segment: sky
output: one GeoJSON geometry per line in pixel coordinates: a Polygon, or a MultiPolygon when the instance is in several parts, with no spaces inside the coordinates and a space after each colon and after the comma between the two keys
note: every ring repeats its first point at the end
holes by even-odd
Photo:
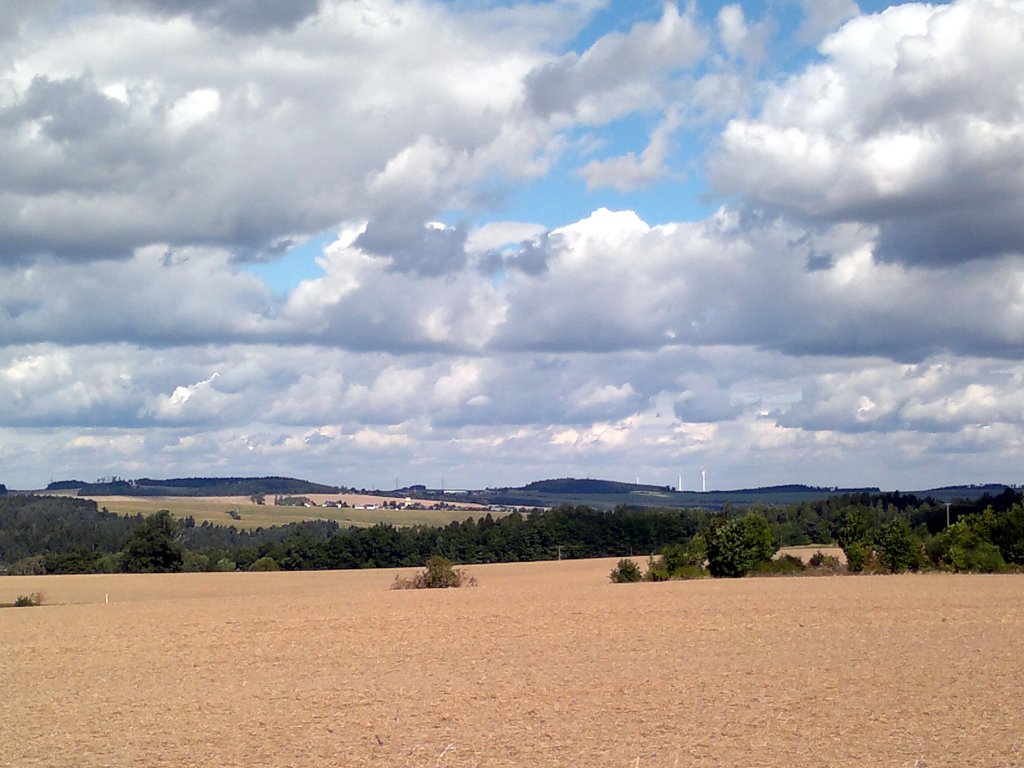
{"type": "Polygon", "coordinates": [[[800,483],[909,490],[969,482],[1024,483],[1024,1],[962,0],[936,4],[803,0],[753,2],[316,0],[6,0],[0,20],[0,482],[17,489],[70,478],[283,475],[354,487],[496,487],[555,477],[593,477],[698,488],[703,470],[710,489],[800,483]]]}

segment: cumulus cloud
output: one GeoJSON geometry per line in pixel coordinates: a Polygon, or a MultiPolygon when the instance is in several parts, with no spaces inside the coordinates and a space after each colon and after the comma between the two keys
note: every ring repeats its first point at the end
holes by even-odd
{"type": "Polygon", "coordinates": [[[673,3],[665,3],[661,18],[655,22],[637,24],[627,33],[609,33],[580,55],[569,53],[557,60],[539,65],[526,79],[527,97],[531,106],[542,116],[570,115],[587,122],[606,122],[637,108],[657,106],[664,100],[657,87],[665,77],[678,70],[691,66],[701,59],[708,42],[690,12],[681,13],[673,3]]]}
{"type": "Polygon", "coordinates": [[[174,0],[115,0],[115,5],[124,9],[139,8],[148,9],[158,14],[170,16],[179,15],[188,15],[198,23],[214,25],[236,33],[255,33],[275,29],[290,29],[316,12],[319,4],[318,0],[294,0],[284,3],[274,0],[174,0]]]}
{"type": "Polygon", "coordinates": [[[273,334],[275,303],[265,285],[255,277],[230,269],[230,256],[223,251],[189,248],[176,249],[164,246],[138,249],[128,261],[99,261],[86,264],[47,260],[26,264],[17,263],[0,269],[0,342],[7,344],[54,342],[71,344],[117,342],[144,342],[157,345],[183,342],[224,341],[239,338],[257,339],[273,334]]]}
{"type": "Polygon", "coordinates": [[[394,230],[399,217],[420,226],[448,206],[471,202],[479,179],[519,178],[544,171],[555,134],[523,111],[522,77],[547,58],[536,24],[527,17],[520,39],[514,19],[498,13],[509,25],[502,29],[482,11],[466,22],[440,4],[390,2],[281,4],[154,2],[128,3],[66,23],[57,15],[41,28],[27,28],[18,62],[0,69],[0,141],[8,148],[0,156],[0,251],[8,259],[41,253],[67,257],[128,256],[137,248],[156,243],[219,246],[241,255],[272,251],[278,242],[324,230],[344,220],[367,219],[394,230]],[[248,37],[223,37],[216,24],[240,31],[279,28],[254,45],[248,37]]]}
{"type": "Polygon", "coordinates": [[[1016,74],[1024,64],[1024,50],[1019,44],[1024,25],[1024,12],[1018,5],[986,0],[962,0],[946,5],[903,5],[849,21],[819,45],[824,60],[773,88],[756,119],[736,118],[729,123],[711,167],[720,189],[742,193],[749,202],[817,221],[857,221],[878,225],[880,234],[875,255],[882,260],[921,265],[945,265],[1024,252],[1024,224],[1018,214],[1024,195],[1024,98],[1016,85],[1016,74]]]}
{"type": "Polygon", "coordinates": [[[188,0],[108,0],[70,18],[57,0],[37,6],[14,2],[0,26],[0,462],[10,477],[69,476],[280,472],[333,482],[371,485],[376,472],[417,482],[475,485],[579,474],[671,483],[705,468],[715,486],[796,482],[905,484],[907,477],[950,482],[1020,466],[1024,340],[1020,59],[1021,9],[998,0],[962,0],[938,6],[907,4],[864,16],[847,2],[805,3],[804,35],[823,34],[817,58],[789,75],[757,81],[777,20],[733,4],[703,22],[696,7],[665,3],[657,17],[567,51],[602,3],[482,4],[419,2],[199,3],[188,0]],[[651,184],[702,171],[692,143],[729,116],[709,161],[718,189],[732,197],[713,214],[690,219],[642,212],[651,184]],[[552,172],[572,186],[586,181],[593,211],[542,223],[501,208],[509,188],[552,172]],[[272,291],[239,262],[272,259],[293,243],[334,230],[311,275],[284,292],[272,291]],[[608,140],[626,124],[655,126],[646,143],[608,140]],[[611,189],[621,205],[600,207],[611,189]]]}

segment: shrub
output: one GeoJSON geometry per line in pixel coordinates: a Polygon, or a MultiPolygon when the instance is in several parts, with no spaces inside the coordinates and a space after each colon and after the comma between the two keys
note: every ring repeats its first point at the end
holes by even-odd
{"type": "Polygon", "coordinates": [[[949,564],[955,571],[964,572],[997,573],[1005,570],[1006,564],[998,547],[990,542],[984,541],[978,541],[971,546],[953,545],[948,551],[946,556],[949,564]]]}
{"type": "Polygon", "coordinates": [[[791,575],[801,573],[806,570],[806,566],[801,559],[792,555],[786,554],[779,558],[763,561],[756,563],[750,571],[751,575],[791,575]]]}
{"type": "Polygon", "coordinates": [[[9,575],[42,575],[46,573],[45,568],[45,559],[43,555],[37,555],[20,559],[11,565],[9,571],[9,575]]]}
{"type": "Polygon", "coordinates": [[[638,582],[643,579],[643,575],[639,567],[632,559],[624,558],[619,560],[618,564],[610,573],[609,579],[614,583],[629,583],[638,582]]]}
{"type": "Polygon", "coordinates": [[[657,582],[668,581],[671,577],[669,572],[665,564],[665,558],[664,555],[656,560],[653,558],[648,558],[648,567],[644,579],[651,582],[657,582]]]}
{"type": "Polygon", "coordinates": [[[43,603],[43,595],[39,592],[34,592],[29,595],[19,595],[15,600],[14,607],[29,607],[38,606],[43,603]]]}
{"type": "Polygon", "coordinates": [[[850,573],[859,573],[864,570],[868,556],[868,552],[862,543],[857,541],[853,541],[846,544],[843,548],[844,553],[847,559],[847,568],[850,573]]]}
{"type": "Polygon", "coordinates": [[[1011,508],[1000,515],[993,523],[991,533],[991,541],[998,546],[1005,562],[1024,566],[1024,502],[1017,502],[1011,508]]]}
{"type": "Polygon", "coordinates": [[[662,558],[670,576],[680,569],[696,567],[702,568],[706,559],[706,544],[703,536],[697,535],[685,543],[665,546],[662,551],[662,558]]]}
{"type": "Polygon", "coordinates": [[[705,550],[705,544],[703,536],[697,535],[686,543],[666,545],[657,559],[649,558],[647,571],[643,579],[649,581],[664,581],[672,579],[688,579],[703,578],[709,575],[703,565],[706,557],[705,550]]]}
{"type": "Polygon", "coordinates": [[[190,551],[187,551],[183,557],[182,570],[188,572],[200,572],[208,570],[209,566],[209,557],[203,554],[190,551]]]}
{"type": "Polygon", "coordinates": [[[908,570],[919,562],[919,548],[918,543],[907,521],[902,519],[896,519],[883,526],[879,534],[878,542],[880,559],[891,572],[898,573],[908,570]]]}
{"type": "Polygon", "coordinates": [[[410,577],[396,576],[390,589],[418,589],[441,588],[456,588],[466,586],[477,586],[476,578],[467,574],[464,569],[455,567],[452,562],[442,556],[432,556],[427,562],[424,570],[410,577]]]}
{"type": "Polygon", "coordinates": [[[959,572],[976,572],[991,573],[1005,571],[1006,563],[1000,547],[989,539],[995,525],[995,518],[990,508],[981,515],[967,515],[944,530],[933,550],[933,557],[940,565],[959,572]]]}
{"type": "Polygon", "coordinates": [[[259,557],[249,568],[249,571],[276,571],[280,569],[276,561],[270,556],[259,557]]]}
{"type": "Polygon", "coordinates": [[[676,569],[672,575],[673,579],[689,580],[709,578],[710,574],[709,571],[701,566],[693,565],[689,566],[683,566],[676,569]]]}
{"type": "Polygon", "coordinates": [[[820,551],[816,551],[809,560],[809,567],[814,570],[830,572],[834,573],[842,570],[842,564],[838,558],[832,555],[826,554],[820,551]]]}
{"type": "Polygon", "coordinates": [[[765,518],[754,513],[748,513],[744,517],[717,522],[705,535],[708,565],[710,571],[713,576],[732,577],[740,577],[748,573],[759,563],[770,559],[777,549],[771,527],[765,518]]]}

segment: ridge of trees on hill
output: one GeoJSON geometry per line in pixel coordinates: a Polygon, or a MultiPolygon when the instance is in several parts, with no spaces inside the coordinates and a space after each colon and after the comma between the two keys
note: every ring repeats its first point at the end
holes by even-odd
{"type": "Polygon", "coordinates": [[[706,567],[715,576],[741,576],[751,572],[786,572],[763,566],[780,545],[836,543],[844,548],[851,569],[882,572],[936,568],[960,571],[998,571],[1010,566],[1024,566],[1024,505],[1021,495],[1008,490],[996,497],[983,497],[977,505],[943,505],[904,494],[853,494],[779,507],[759,505],[716,513],[705,510],[622,507],[606,512],[579,505],[450,523],[446,526],[343,528],[332,521],[312,521],[249,531],[175,518],[166,510],[147,517],[112,514],[86,499],[14,495],[0,497],[0,570],[13,574],[227,570],[275,567],[292,570],[419,566],[435,554],[462,564],[573,558],[663,554],[659,567],[667,578],[699,574],[706,567]]]}
{"type": "Polygon", "coordinates": [[[81,483],[74,481],[59,481],[48,485],[46,490],[67,490],[77,488],[80,496],[96,496],[111,495],[134,496],[250,496],[258,494],[280,494],[284,495],[308,493],[339,493],[341,488],[293,478],[271,476],[267,477],[201,477],[164,479],[142,478],[131,480],[115,478],[105,482],[81,483]]]}
{"type": "Polygon", "coordinates": [[[607,494],[628,493],[638,491],[671,491],[671,486],[645,485],[606,480],[594,479],[559,478],[532,482],[520,488],[508,489],[512,491],[528,491],[558,494],[607,494]]]}

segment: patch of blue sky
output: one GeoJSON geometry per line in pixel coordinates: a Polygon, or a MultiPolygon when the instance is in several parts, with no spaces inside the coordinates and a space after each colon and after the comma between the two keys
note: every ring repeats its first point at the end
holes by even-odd
{"type": "Polygon", "coordinates": [[[635,23],[655,21],[661,17],[664,6],[664,0],[609,0],[604,7],[596,11],[589,22],[568,44],[567,49],[581,53],[589,48],[598,40],[608,34],[616,32],[626,34],[635,23]]]}
{"type": "Polygon", "coordinates": [[[279,295],[285,295],[302,281],[322,277],[324,273],[317,260],[325,248],[337,239],[337,233],[332,230],[317,235],[292,248],[280,257],[264,262],[250,262],[242,265],[242,269],[261,278],[272,291],[279,295]]]}
{"type": "Polygon", "coordinates": [[[570,148],[543,178],[515,186],[496,184],[494,193],[486,196],[490,204],[474,210],[449,210],[440,218],[449,225],[469,222],[470,226],[496,221],[519,221],[538,224],[554,229],[585,218],[599,208],[633,211],[650,224],[702,219],[717,209],[718,204],[711,195],[703,171],[703,153],[707,139],[682,131],[672,138],[672,149],[664,160],[665,175],[635,189],[619,189],[606,185],[588,187],[581,170],[591,161],[602,162],[632,154],[634,161],[639,161],[650,140],[651,134],[662,118],[661,114],[634,113],[605,126],[586,126],[573,129],[565,135],[570,148]]]}

